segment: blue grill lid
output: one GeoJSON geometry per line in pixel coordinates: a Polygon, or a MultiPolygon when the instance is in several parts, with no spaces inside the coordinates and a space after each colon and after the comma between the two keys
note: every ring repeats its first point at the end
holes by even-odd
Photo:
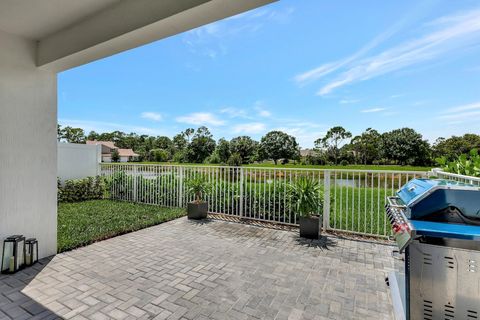
{"type": "Polygon", "coordinates": [[[430,190],[441,182],[437,180],[421,179],[413,179],[403,186],[397,193],[397,194],[405,205],[408,206],[420,196],[430,190]]]}
{"type": "Polygon", "coordinates": [[[471,218],[480,219],[480,188],[472,185],[455,181],[438,179],[434,180],[430,179],[413,179],[403,186],[397,193],[398,196],[407,208],[406,214],[409,219],[420,219],[425,216],[449,207],[454,207],[459,209],[464,216],[471,218]]]}

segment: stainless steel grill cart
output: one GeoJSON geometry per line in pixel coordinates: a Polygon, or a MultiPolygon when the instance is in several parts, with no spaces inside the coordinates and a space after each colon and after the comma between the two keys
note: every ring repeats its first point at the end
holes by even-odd
{"type": "Polygon", "coordinates": [[[405,252],[405,274],[390,273],[388,279],[397,319],[417,320],[450,319],[480,319],[480,187],[447,180],[413,179],[397,191],[397,196],[387,198],[386,213],[400,252],[405,252]]]}

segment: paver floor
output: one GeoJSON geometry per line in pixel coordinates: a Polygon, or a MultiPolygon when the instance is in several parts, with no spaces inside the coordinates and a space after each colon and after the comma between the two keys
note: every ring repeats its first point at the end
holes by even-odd
{"type": "Polygon", "coordinates": [[[107,240],[47,259],[12,276],[0,275],[0,319],[56,318],[77,319],[333,319],[392,319],[392,308],[384,276],[395,266],[391,253],[393,247],[384,244],[330,237],[314,242],[301,240],[295,232],[269,229],[220,221],[193,222],[183,218],[167,223],[107,240]]]}

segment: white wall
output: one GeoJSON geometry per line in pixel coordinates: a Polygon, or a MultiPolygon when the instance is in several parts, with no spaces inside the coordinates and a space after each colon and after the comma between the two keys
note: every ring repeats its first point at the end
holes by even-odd
{"type": "Polygon", "coordinates": [[[100,171],[99,163],[101,162],[101,145],[72,144],[68,143],[58,143],[57,171],[57,175],[62,181],[68,179],[76,179],[99,175],[100,171]]]}
{"type": "Polygon", "coordinates": [[[39,255],[43,257],[56,253],[57,227],[57,193],[56,186],[57,154],[56,127],[57,123],[56,74],[38,69],[35,65],[36,42],[5,33],[0,30],[0,241],[11,234],[22,234],[28,237],[36,237],[39,242],[39,255]]]}

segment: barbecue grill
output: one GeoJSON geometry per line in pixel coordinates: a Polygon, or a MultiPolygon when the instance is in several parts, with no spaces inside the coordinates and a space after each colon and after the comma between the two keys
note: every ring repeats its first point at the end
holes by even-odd
{"type": "Polygon", "coordinates": [[[405,251],[405,274],[390,273],[388,278],[397,319],[418,320],[451,319],[480,319],[480,188],[469,184],[446,180],[413,179],[400,189],[395,197],[387,197],[386,214],[391,224],[394,238],[401,253],[405,251]]]}

